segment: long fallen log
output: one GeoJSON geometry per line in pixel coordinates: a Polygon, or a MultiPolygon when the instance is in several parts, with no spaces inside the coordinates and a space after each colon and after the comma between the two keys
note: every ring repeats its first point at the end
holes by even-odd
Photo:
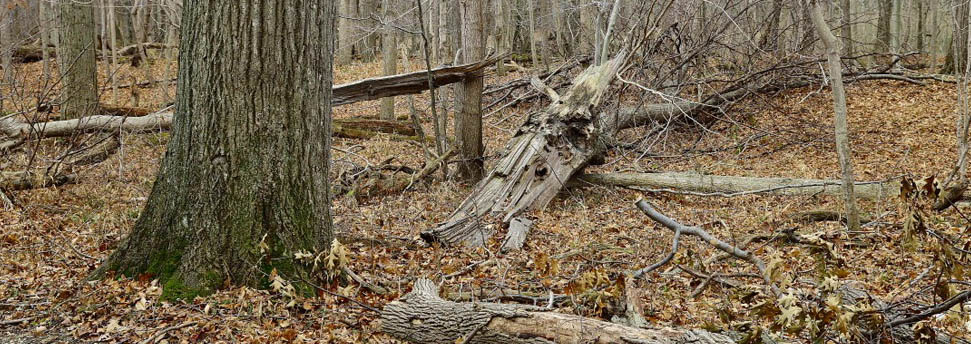
{"type": "Polygon", "coordinates": [[[77,181],[77,175],[70,173],[50,175],[41,169],[37,171],[26,171],[0,172],[0,190],[6,190],[13,191],[56,186],[73,183],[77,181]]]}
{"type": "MultiPolygon", "coordinates": [[[[761,193],[777,195],[820,195],[841,196],[841,180],[804,179],[771,177],[748,177],[705,175],[694,173],[668,172],[666,173],[621,173],[585,174],[577,176],[571,184],[580,186],[587,184],[606,186],[637,187],[648,188],[652,191],[685,193],[703,196],[736,196],[761,193]]],[[[857,197],[874,200],[898,196],[901,188],[898,180],[874,182],[856,182],[854,188],[857,197]]]]}
{"type": "MultiPolygon", "coordinates": [[[[12,139],[29,137],[34,138],[65,137],[87,132],[114,132],[121,131],[133,133],[166,131],[171,128],[174,115],[170,110],[139,117],[104,115],[89,116],[77,119],[33,123],[5,122],[0,121],[0,132],[12,139]]],[[[415,132],[409,123],[402,121],[365,120],[355,119],[336,119],[332,122],[334,136],[348,138],[370,138],[379,133],[394,134],[409,138],[414,136],[415,132]]]]}
{"type": "Polygon", "coordinates": [[[439,297],[437,285],[427,279],[419,279],[411,292],[384,307],[381,313],[381,325],[382,331],[398,339],[418,343],[433,343],[450,344],[454,343],[483,344],[507,343],[514,344],[541,344],[559,343],[574,344],[587,343],[616,344],[645,343],[698,343],[736,343],[728,336],[707,331],[675,328],[636,328],[578,316],[552,312],[533,306],[490,303],[455,302],[445,300],[439,297]]]}

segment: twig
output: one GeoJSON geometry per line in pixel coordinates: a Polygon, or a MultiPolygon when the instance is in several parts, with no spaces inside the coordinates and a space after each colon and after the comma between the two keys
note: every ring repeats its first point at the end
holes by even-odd
{"type": "Polygon", "coordinates": [[[889,328],[918,322],[929,317],[949,310],[950,308],[971,298],[971,289],[958,294],[945,301],[930,308],[923,312],[906,318],[895,320],[885,325],[889,328]]]}
{"type": "Polygon", "coordinates": [[[1,321],[0,322],[0,326],[19,324],[21,323],[30,321],[38,317],[36,316],[30,316],[32,317],[28,317],[16,319],[1,321]]]}
{"type": "Polygon", "coordinates": [[[385,295],[390,292],[386,289],[377,285],[369,282],[357,274],[352,270],[346,266],[342,266],[342,271],[361,286],[368,289],[377,294],[381,295],[385,295]]]}
{"type": "Polygon", "coordinates": [[[198,323],[195,321],[191,321],[183,324],[170,326],[163,329],[158,333],[154,336],[140,342],[139,344],[157,343],[159,341],[169,332],[175,330],[183,328],[190,326],[196,325],[198,323]]]}

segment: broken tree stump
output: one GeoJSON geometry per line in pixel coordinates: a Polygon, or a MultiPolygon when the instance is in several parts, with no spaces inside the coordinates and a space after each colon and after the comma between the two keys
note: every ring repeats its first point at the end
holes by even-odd
{"type": "MultiPolygon", "coordinates": [[[[570,89],[541,112],[531,115],[510,141],[507,152],[488,175],[478,183],[474,190],[445,221],[435,228],[421,232],[421,237],[429,242],[438,241],[449,245],[464,244],[472,246],[480,246],[494,234],[494,230],[482,224],[486,217],[495,216],[507,224],[527,211],[541,209],[551,201],[572,176],[603,150],[599,141],[602,130],[597,114],[602,98],[625,59],[625,53],[620,55],[602,65],[590,67],[575,78],[570,89]]],[[[526,229],[519,228],[514,234],[526,229]]]]}
{"type": "Polygon", "coordinates": [[[438,287],[429,279],[419,279],[411,292],[384,307],[381,313],[382,331],[398,339],[417,343],[516,344],[540,344],[563,343],[569,344],[592,343],[610,344],[651,343],[661,344],[692,343],[735,343],[733,339],[725,335],[699,330],[671,328],[636,328],[584,317],[547,311],[543,308],[531,306],[489,303],[455,302],[445,300],[439,297],[438,287]]]}

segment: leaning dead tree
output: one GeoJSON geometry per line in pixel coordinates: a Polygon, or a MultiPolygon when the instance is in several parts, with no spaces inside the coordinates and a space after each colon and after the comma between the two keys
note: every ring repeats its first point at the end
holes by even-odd
{"type": "Polygon", "coordinates": [[[589,318],[553,312],[546,308],[531,306],[493,303],[455,302],[445,300],[440,297],[438,287],[429,279],[419,279],[411,292],[386,306],[381,313],[382,331],[402,340],[418,343],[516,344],[585,343],[621,344],[638,343],[674,344],[679,343],[736,343],[731,337],[706,331],[675,328],[643,328],[631,327],[589,318]]]}

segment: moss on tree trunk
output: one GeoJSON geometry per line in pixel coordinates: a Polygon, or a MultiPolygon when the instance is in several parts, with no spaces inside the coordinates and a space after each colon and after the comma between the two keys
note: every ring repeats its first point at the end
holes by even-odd
{"type": "Polygon", "coordinates": [[[330,129],[331,75],[335,10],[334,3],[305,0],[249,0],[225,2],[186,1],[180,49],[178,99],[172,137],[147,205],[130,233],[93,277],[105,276],[109,270],[132,276],[148,273],[162,280],[165,299],[186,299],[211,292],[227,284],[265,286],[268,272],[275,269],[283,276],[294,281],[310,277],[309,267],[293,259],[296,252],[314,253],[328,250],[332,237],[328,192],[330,129]]]}

